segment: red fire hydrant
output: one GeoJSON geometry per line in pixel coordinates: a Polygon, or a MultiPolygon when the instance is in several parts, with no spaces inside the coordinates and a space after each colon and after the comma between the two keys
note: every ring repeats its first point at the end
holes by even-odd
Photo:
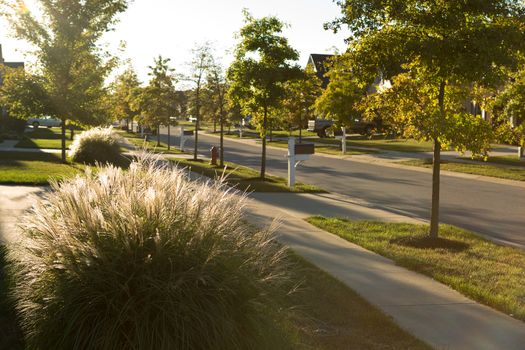
{"type": "Polygon", "coordinates": [[[210,151],[211,151],[211,159],[210,164],[216,166],[217,166],[217,160],[219,156],[219,148],[215,146],[213,146],[210,151]]]}

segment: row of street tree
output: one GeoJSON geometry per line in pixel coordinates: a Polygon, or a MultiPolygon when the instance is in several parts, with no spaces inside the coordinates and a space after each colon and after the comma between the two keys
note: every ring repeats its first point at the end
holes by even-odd
{"type": "Polygon", "coordinates": [[[266,173],[266,137],[271,128],[302,129],[313,114],[336,120],[337,126],[350,126],[357,120],[378,118],[405,137],[434,143],[432,195],[431,236],[438,236],[441,150],[451,148],[487,157],[491,142],[502,140],[523,145],[525,137],[520,121],[525,118],[525,63],[523,56],[525,41],[525,5],[517,0],[460,1],[454,0],[429,1],[415,0],[346,0],[337,2],[343,15],[325,26],[335,32],[346,26],[351,32],[346,51],[330,60],[328,74],[331,83],[322,91],[320,81],[311,69],[301,69],[297,63],[299,55],[283,35],[284,24],[276,17],[255,18],[244,10],[245,24],[240,30],[233,62],[227,69],[222,67],[209,44],[200,45],[193,51],[190,77],[178,76],[169,65],[169,59],[158,57],[150,68],[150,81],[143,87],[132,69],[128,67],[109,87],[103,83],[117,62],[99,48],[98,39],[114,24],[116,15],[126,9],[126,0],[81,1],[77,0],[41,1],[44,17],[36,19],[16,2],[9,17],[17,36],[30,42],[36,48],[37,68],[35,72],[6,72],[0,98],[13,114],[23,118],[36,115],[52,115],[63,120],[63,157],[65,161],[65,121],[86,125],[105,123],[111,120],[122,119],[158,130],[161,125],[170,125],[174,119],[191,115],[196,118],[194,158],[198,157],[199,125],[207,118],[220,133],[220,162],[224,164],[223,138],[226,125],[240,122],[242,116],[251,115],[262,139],[260,178],[264,180],[266,173]],[[473,103],[491,112],[491,121],[467,110],[467,103],[473,103]],[[180,79],[192,81],[193,89],[179,92],[175,87],[180,79]]]}

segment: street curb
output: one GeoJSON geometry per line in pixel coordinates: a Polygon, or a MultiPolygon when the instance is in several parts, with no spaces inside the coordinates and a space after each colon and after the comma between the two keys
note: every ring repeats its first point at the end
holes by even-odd
{"type": "MultiPolygon", "coordinates": [[[[406,165],[374,159],[367,159],[357,158],[360,156],[340,156],[321,153],[316,153],[315,156],[338,159],[345,161],[352,161],[393,168],[416,171],[423,173],[432,174],[432,169],[423,168],[415,166],[406,165]]],[[[519,181],[485,176],[441,170],[441,175],[459,178],[475,180],[518,187],[525,188],[525,182],[519,181]]],[[[256,139],[247,140],[228,138],[226,140],[246,144],[256,145],[256,139]]],[[[281,150],[286,151],[286,149],[269,145],[266,147],[276,150],[281,150]]],[[[203,133],[206,135],[212,137],[219,138],[219,136],[208,133],[203,133]]]]}

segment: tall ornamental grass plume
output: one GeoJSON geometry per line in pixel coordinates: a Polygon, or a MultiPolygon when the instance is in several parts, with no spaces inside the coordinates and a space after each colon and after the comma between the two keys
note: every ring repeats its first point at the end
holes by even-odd
{"type": "Polygon", "coordinates": [[[98,163],[104,164],[109,163],[117,165],[123,163],[123,158],[121,154],[120,143],[121,137],[113,131],[112,127],[103,128],[97,127],[84,131],[76,136],[76,137],[70,148],[70,155],[73,161],[92,165],[98,163]]]}
{"type": "Polygon", "coordinates": [[[16,285],[13,294],[28,349],[253,349],[260,346],[265,324],[272,324],[268,296],[276,290],[284,290],[288,280],[284,260],[285,252],[274,240],[271,231],[255,231],[242,223],[245,196],[230,189],[220,182],[201,183],[189,180],[185,172],[150,156],[141,156],[125,170],[112,166],[103,167],[59,184],[55,183],[46,199],[35,206],[21,224],[21,241],[9,249],[9,263],[16,285]]]}

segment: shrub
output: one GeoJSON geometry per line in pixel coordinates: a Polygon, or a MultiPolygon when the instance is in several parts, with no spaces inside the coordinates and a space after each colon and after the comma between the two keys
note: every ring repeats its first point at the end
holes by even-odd
{"type": "Polygon", "coordinates": [[[90,164],[103,163],[120,164],[122,161],[122,157],[119,142],[121,137],[112,130],[111,126],[110,128],[93,128],[77,135],[70,148],[70,154],[73,161],[90,164]]]}
{"type": "Polygon", "coordinates": [[[59,185],[54,183],[46,201],[39,203],[21,225],[22,237],[20,243],[10,249],[10,264],[15,272],[17,309],[29,348],[51,349],[257,349],[263,324],[268,324],[270,306],[265,301],[269,292],[281,288],[287,279],[282,259],[284,252],[272,239],[271,233],[248,229],[241,220],[246,197],[225,188],[221,182],[205,183],[189,181],[185,172],[147,156],[133,162],[128,171],[111,166],[98,169],[59,185]]]}

